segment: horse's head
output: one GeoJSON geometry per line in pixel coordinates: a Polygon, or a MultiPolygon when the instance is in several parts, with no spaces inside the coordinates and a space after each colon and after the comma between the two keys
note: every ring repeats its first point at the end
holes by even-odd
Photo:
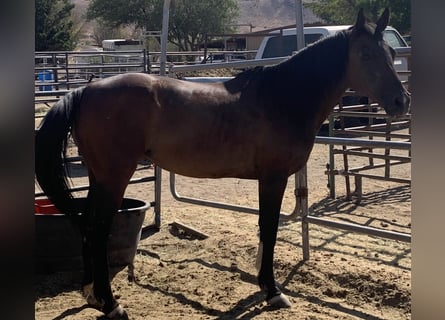
{"type": "Polygon", "coordinates": [[[410,95],[401,83],[394,68],[394,63],[395,51],[383,39],[383,32],[387,26],[389,21],[389,9],[385,9],[376,24],[367,22],[362,10],[359,11],[356,23],[349,29],[350,35],[349,56],[348,75],[349,85],[358,92],[372,98],[380,103],[388,114],[392,116],[399,116],[404,114],[408,111],[410,103],[410,95]]]}

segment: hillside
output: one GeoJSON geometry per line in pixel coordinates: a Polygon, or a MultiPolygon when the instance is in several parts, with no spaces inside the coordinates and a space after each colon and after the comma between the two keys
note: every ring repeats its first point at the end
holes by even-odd
{"type": "MultiPolygon", "coordinates": [[[[240,9],[240,16],[238,20],[238,24],[251,24],[255,26],[254,31],[287,25],[294,24],[296,19],[295,8],[295,0],[276,0],[272,1],[268,0],[238,0],[238,4],[240,9]]],[[[303,11],[303,15],[304,23],[313,23],[319,21],[312,12],[311,10],[305,8],[303,11]]]]}
{"type": "MultiPolygon", "coordinates": [[[[272,1],[268,0],[238,0],[238,4],[240,9],[240,15],[236,23],[242,25],[252,25],[252,31],[260,31],[266,29],[293,24],[295,23],[295,0],[276,0],[272,1]]],[[[73,13],[81,21],[90,1],[91,0],[71,0],[76,5],[73,13]]],[[[303,14],[304,23],[313,23],[317,21],[317,19],[310,9],[304,9],[303,14]]],[[[85,23],[83,29],[83,33],[87,34],[93,32],[93,23],[85,23]]],[[[237,32],[247,32],[251,31],[249,26],[240,26],[237,32]]],[[[309,2],[312,0],[302,1],[305,2],[309,2]]]]}

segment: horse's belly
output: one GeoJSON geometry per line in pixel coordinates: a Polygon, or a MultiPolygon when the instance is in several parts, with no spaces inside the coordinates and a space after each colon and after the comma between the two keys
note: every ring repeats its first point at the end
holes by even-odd
{"type": "Polygon", "coordinates": [[[236,152],[230,152],[222,153],[209,150],[202,153],[194,152],[178,152],[178,150],[171,152],[156,152],[147,155],[155,164],[164,169],[181,175],[200,178],[216,178],[231,177],[251,179],[256,179],[258,175],[257,172],[257,166],[254,162],[252,157],[246,154],[236,156],[236,152]]]}
{"type": "Polygon", "coordinates": [[[147,155],[155,164],[164,169],[181,175],[200,178],[222,178],[226,177],[248,179],[258,179],[263,176],[276,173],[291,175],[304,166],[309,156],[310,150],[306,150],[299,152],[281,152],[275,148],[269,148],[258,150],[245,146],[238,148],[227,150],[222,152],[215,147],[209,149],[192,152],[191,150],[165,150],[147,155]]]}

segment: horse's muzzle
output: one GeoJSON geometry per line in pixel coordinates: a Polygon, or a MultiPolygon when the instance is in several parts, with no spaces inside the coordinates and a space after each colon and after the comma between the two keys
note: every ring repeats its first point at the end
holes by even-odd
{"type": "Polygon", "coordinates": [[[411,100],[410,93],[406,90],[402,90],[404,91],[400,94],[394,97],[387,103],[384,104],[384,108],[387,113],[391,116],[395,117],[399,117],[404,115],[410,112],[410,108],[411,100]]]}

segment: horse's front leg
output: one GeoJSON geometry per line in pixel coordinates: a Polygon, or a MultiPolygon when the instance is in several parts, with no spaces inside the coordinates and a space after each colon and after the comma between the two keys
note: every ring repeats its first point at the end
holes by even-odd
{"type": "Polygon", "coordinates": [[[269,304],[278,307],[291,307],[291,303],[278,287],[274,277],[273,265],[274,251],[277,235],[280,212],[282,200],[287,183],[287,175],[273,175],[266,179],[259,180],[259,217],[260,239],[257,261],[257,267],[259,270],[258,280],[260,288],[266,293],[266,299],[269,304]]]}

